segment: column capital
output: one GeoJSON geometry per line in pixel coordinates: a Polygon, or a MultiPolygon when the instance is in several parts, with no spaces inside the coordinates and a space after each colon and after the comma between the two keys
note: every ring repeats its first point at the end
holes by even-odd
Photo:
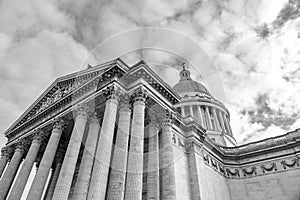
{"type": "Polygon", "coordinates": [[[22,152],[26,150],[27,149],[28,149],[29,144],[29,140],[24,138],[20,138],[22,139],[18,139],[16,146],[15,151],[20,151],[22,152]]]}
{"type": "Polygon", "coordinates": [[[76,105],[74,110],[76,117],[82,117],[87,118],[90,110],[88,105],[83,103],[79,104],[76,105]]]}
{"type": "Polygon", "coordinates": [[[65,121],[60,118],[55,118],[53,121],[53,129],[58,129],[56,130],[62,131],[65,126],[65,121]]]}
{"type": "Polygon", "coordinates": [[[134,91],[131,96],[131,102],[134,103],[139,101],[140,102],[144,102],[144,104],[148,97],[148,93],[142,86],[140,87],[135,90],[134,91]]]}
{"type": "Polygon", "coordinates": [[[130,95],[127,93],[122,93],[120,96],[120,109],[128,109],[128,111],[131,111],[132,108],[130,104],[130,95]]]}
{"type": "Polygon", "coordinates": [[[105,95],[106,100],[113,99],[118,101],[119,99],[119,93],[118,88],[114,85],[110,85],[112,86],[108,86],[103,92],[104,97],[105,95]]]}
{"type": "Polygon", "coordinates": [[[6,146],[2,148],[1,151],[1,157],[8,157],[8,159],[11,155],[12,151],[11,147],[8,147],[6,146]]]}
{"type": "Polygon", "coordinates": [[[35,142],[41,143],[45,138],[47,134],[42,130],[41,129],[37,129],[37,131],[36,129],[32,135],[32,143],[35,142]]]}
{"type": "Polygon", "coordinates": [[[163,120],[162,121],[164,126],[169,125],[167,126],[172,126],[174,119],[175,118],[174,113],[173,114],[170,110],[166,110],[164,114],[162,114],[164,115],[159,117],[163,120]]]}
{"type": "Polygon", "coordinates": [[[98,115],[96,111],[94,113],[93,111],[90,115],[90,116],[89,120],[90,118],[89,122],[92,123],[99,123],[99,120],[97,115],[98,115]]]}

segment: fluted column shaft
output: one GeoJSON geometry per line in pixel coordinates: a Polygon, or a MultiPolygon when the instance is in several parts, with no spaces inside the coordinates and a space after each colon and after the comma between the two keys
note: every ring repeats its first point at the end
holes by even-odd
{"type": "Polygon", "coordinates": [[[74,127],[71,135],[66,153],[63,162],[60,172],[59,177],[56,184],[55,190],[53,195],[53,199],[58,200],[67,200],[71,186],[74,173],[76,165],[83,136],[87,119],[87,111],[85,107],[84,106],[80,106],[77,111],[76,116],[74,127]]]}
{"type": "Polygon", "coordinates": [[[218,111],[218,113],[220,120],[220,124],[222,129],[224,133],[226,132],[226,128],[225,128],[223,116],[222,117],[221,111],[218,111]]]}
{"type": "Polygon", "coordinates": [[[189,106],[190,114],[190,116],[194,118],[193,107],[194,106],[189,106]]]}
{"type": "Polygon", "coordinates": [[[50,181],[46,194],[44,198],[44,200],[52,200],[53,195],[55,188],[59,175],[61,168],[62,164],[62,160],[60,160],[56,162],[53,171],[50,181]]]}
{"type": "Polygon", "coordinates": [[[113,143],[113,139],[115,124],[116,117],[118,104],[118,98],[114,92],[110,91],[107,95],[106,107],[105,108],[101,131],[100,130],[100,135],[98,141],[92,173],[89,187],[88,196],[87,200],[104,200],[105,198],[106,189],[107,185],[107,181],[109,170],[111,156],[111,152],[113,143]]]}
{"type": "Polygon", "coordinates": [[[208,106],[205,106],[205,113],[207,117],[207,127],[208,125],[207,129],[212,129],[212,124],[210,115],[209,108],[208,106]]]}
{"type": "Polygon", "coordinates": [[[153,121],[149,126],[148,133],[149,133],[148,144],[148,164],[147,171],[148,169],[147,180],[147,200],[159,200],[159,192],[160,194],[159,185],[159,136],[158,138],[159,130],[159,124],[157,121],[153,121]]]}
{"type": "Polygon", "coordinates": [[[0,182],[0,200],[2,200],[6,199],[8,193],[12,184],[19,167],[20,163],[21,163],[24,151],[24,145],[20,143],[15,150],[14,154],[7,168],[4,173],[2,178],[0,182]]]}
{"type": "Polygon", "coordinates": [[[127,159],[128,149],[128,144],[130,124],[131,110],[130,110],[128,102],[123,102],[120,109],[119,114],[118,127],[115,145],[113,157],[109,182],[107,196],[106,200],[124,200],[125,181],[126,175],[127,159]]]}
{"type": "Polygon", "coordinates": [[[25,159],[21,169],[20,171],[13,187],[8,198],[8,200],[16,200],[21,198],[23,191],[26,185],[27,181],[32,169],[32,167],[34,163],[40,147],[41,145],[42,136],[42,132],[37,132],[39,133],[36,133],[33,139],[28,152],[25,159]]]}
{"type": "Polygon", "coordinates": [[[227,126],[228,133],[231,135],[232,135],[232,132],[231,127],[229,121],[229,119],[225,116],[227,115],[223,114],[223,118],[226,126],[227,126]]]}
{"type": "Polygon", "coordinates": [[[230,134],[230,129],[228,125],[228,122],[224,113],[221,113],[224,123],[225,129],[226,129],[226,133],[230,134]]]}
{"type": "Polygon", "coordinates": [[[1,153],[0,166],[0,177],[1,177],[7,164],[9,160],[9,151],[8,147],[5,147],[1,149],[1,153]]]}
{"type": "Polygon", "coordinates": [[[63,125],[61,121],[56,121],[54,124],[52,132],[49,140],[45,150],[43,156],[36,174],[28,194],[27,199],[28,200],[40,200],[42,196],[45,185],[54,159],[59,142],[62,132],[63,125]]]}
{"type": "Polygon", "coordinates": [[[128,158],[128,171],[126,179],[125,198],[127,200],[138,200],[142,199],[143,164],[144,136],[144,125],[145,99],[143,96],[143,92],[137,94],[138,96],[134,98],[133,111],[133,115],[131,129],[131,135],[129,151],[128,158]]]}
{"type": "Polygon", "coordinates": [[[174,156],[172,140],[172,122],[171,118],[167,118],[162,131],[161,138],[160,163],[161,174],[160,175],[161,180],[160,183],[161,192],[160,194],[160,198],[164,200],[176,200],[176,192],[175,177],[174,160],[174,156]]]}
{"type": "Polygon", "coordinates": [[[198,110],[199,121],[202,127],[204,127],[205,126],[202,112],[201,107],[202,106],[197,106],[198,110]]]}
{"type": "Polygon", "coordinates": [[[184,107],[185,106],[181,107],[181,113],[182,117],[183,117],[187,116],[185,115],[185,111],[184,107]]]}
{"type": "Polygon", "coordinates": [[[221,130],[220,122],[219,121],[216,113],[216,109],[214,108],[212,108],[213,115],[215,120],[216,130],[221,130]]]}
{"type": "Polygon", "coordinates": [[[94,156],[96,149],[97,141],[99,133],[100,127],[99,121],[98,120],[96,114],[95,114],[91,117],[89,125],[89,129],[86,142],[85,143],[84,149],[78,174],[77,179],[75,186],[73,197],[74,200],[82,200],[87,198],[89,183],[92,171],[92,168],[94,160],[94,156]]]}

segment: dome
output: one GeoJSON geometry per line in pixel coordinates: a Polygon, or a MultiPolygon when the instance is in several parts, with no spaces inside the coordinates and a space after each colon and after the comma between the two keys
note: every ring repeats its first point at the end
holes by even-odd
{"type": "Polygon", "coordinates": [[[175,84],[173,88],[178,94],[194,92],[204,93],[210,95],[208,90],[202,84],[192,80],[186,80],[182,81],[178,82],[180,83],[175,84]]]}
{"type": "Polygon", "coordinates": [[[209,95],[210,95],[209,91],[207,90],[205,86],[191,79],[189,71],[185,69],[185,65],[180,73],[180,81],[176,84],[173,87],[173,88],[178,94],[189,93],[203,93],[209,95]]]}

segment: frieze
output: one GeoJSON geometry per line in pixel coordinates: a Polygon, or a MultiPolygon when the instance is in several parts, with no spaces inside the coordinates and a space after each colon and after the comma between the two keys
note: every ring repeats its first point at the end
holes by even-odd
{"type": "Polygon", "coordinates": [[[246,168],[242,169],[242,170],[244,177],[256,175],[257,173],[256,169],[258,169],[254,166],[253,166],[249,168],[246,168]]]}
{"type": "Polygon", "coordinates": [[[281,160],[277,160],[272,162],[260,163],[255,164],[246,166],[241,166],[237,167],[232,165],[221,162],[212,156],[211,156],[207,153],[203,151],[202,152],[203,163],[216,171],[221,175],[227,178],[232,179],[240,179],[270,174],[278,171],[282,171],[290,169],[294,169],[296,168],[300,169],[300,165],[299,160],[296,156],[296,158],[292,158],[281,160]],[[281,164],[282,167],[277,167],[281,164]]]}
{"type": "Polygon", "coordinates": [[[185,140],[175,134],[174,132],[172,135],[172,140],[174,145],[175,145],[181,149],[185,151],[186,151],[187,145],[188,144],[184,141],[185,140]]]}
{"type": "Polygon", "coordinates": [[[240,176],[240,171],[241,170],[237,169],[226,168],[226,176],[228,177],[239,178],[240,176]]]}
{"type": "Polygon", "coordinates": [[[277,171],[276,163],[274,162],[270,164],[262,164],[261,167],[263,173],[275,171],[277,171]]]}
{"type": "Polygon", "coordinates": [[[287,161],[285,160],[281,161],[281,163],[284,169],[291,168],[299,167],[299,158],[295,158],[293,159],[289,160],[291,161],[287,161]]]}

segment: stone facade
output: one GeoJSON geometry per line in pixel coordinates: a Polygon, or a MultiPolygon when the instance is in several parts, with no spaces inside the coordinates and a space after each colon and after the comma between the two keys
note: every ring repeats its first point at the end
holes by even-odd
{"type": "Polygon", "coordinates": [[[26,198],[30,200],[50,199],[61,200],[103,199],[158,200],[276,200],[298,200],[300,196],[300,129],[280,136],[236,147],[230,124],[230,114],[222,103],[213,98],[209,92],[203,85],[192,80],[189,71],[184,68],[180,75],[182,80],[172,89],[152,71],[144,60],[131,67],[119,59],[107,63],[86,69],[78,73],[59,78],[44,93],[5,133],[8,142],[1,152],[0,165],[0,200],[26,198]],[[30,187],[28,194],[22,193],[35,162],[37,169],[30,187]]]}

